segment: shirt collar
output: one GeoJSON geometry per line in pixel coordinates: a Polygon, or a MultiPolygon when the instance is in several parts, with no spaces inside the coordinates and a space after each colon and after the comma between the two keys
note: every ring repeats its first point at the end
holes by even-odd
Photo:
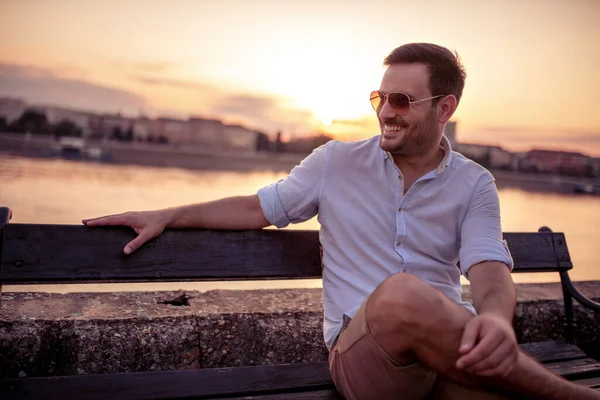
{"type": "MultiPolygon", "coordinates": [[[[447,169],[450,164],[452,160],[452,148],[450,142],[446,136],[442,134],[442,139],[440,145],[440,149],[444,150],[445,154],[435,171],[438,175],[447,169]]],[[[391,153],[387,151],[381,150],[384,154],[384,160],[388,159],[393,160],[391,153]]]]}

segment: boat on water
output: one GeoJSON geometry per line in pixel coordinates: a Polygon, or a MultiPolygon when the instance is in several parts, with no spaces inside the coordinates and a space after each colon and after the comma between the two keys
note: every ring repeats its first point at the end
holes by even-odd
{"type": "Polygon", "coordinates": [[[596,189],[594,185],[592,184],[583,184],[579,183],[574,185],[573,190],[574,193],[583,194],[594,194],[596,193],[596,189]]]}
{"type": "Polygon", "coordinates": [[[101,160],[105,158],[105,154],[100,147],[93,147],[87,146],[85,141],[83,138],[75,137],[61,137],[58,141],[56,148],[57,155],[59,155],[64,158],[74,159],[95,160],[101,160]]]}

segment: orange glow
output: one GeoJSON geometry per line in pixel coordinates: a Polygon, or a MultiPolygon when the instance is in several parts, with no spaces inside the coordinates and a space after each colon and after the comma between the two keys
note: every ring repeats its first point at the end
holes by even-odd
{"type": "MultiPolygon", "coordinates": [[[[528,135],[527,143],[544,143],[549,134],[558,146],[567,145],[600,156],[600,118],[599,105],[600,82],[597,71],[600,60],[600,2],[580,0],[548,2],[544,0],[499,2],[492,1],[410,2],[353,0],[344,2],[265,1],[224,0],[220,1],[110,1],[30,0],[6,2],[2,7],[5,18],[0,27],[0,64],[42,68],[62,79],[73,79],[130,92],[145,99],[145,113],[182,115],[195,114],[243,122],[271,132],[281,129],[296,135],[322,130],[338,137],[353,139],[377,134],[377,124],[367,99],[368,93],[379,86],[383,58],[395,47],[406,42],[429,41],[458,50],[469,73],[464,95],[455,117],[459,122],[459,139],[519,147],[512,135],[493,135],[488,128],[506,128],[519,137],[520,128],[528,135]]],[[[8,92],[0,85],[0,97],[8,92]]]]}

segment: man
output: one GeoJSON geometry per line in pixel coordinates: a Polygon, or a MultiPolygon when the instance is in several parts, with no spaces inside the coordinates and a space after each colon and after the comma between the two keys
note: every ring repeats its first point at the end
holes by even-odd
{"type": "Polygon", "coordinates": [[[381,134],[368,140],[347,143],[332,141],[312,152],[286,179],[259,190],[257,195],[229,198],[207,203],[155,211],[123,214],[82,221],[87,225],[129,225],[139,234],[123,250],[128,255],[168,227],[224,229],[259,229],[272,224],[278,227],[307,220],[318,214],[323,255],[324,338],[330,351],[330,369],[337,388],[348,399],[502,398],[500,391],[507,395],[523,395],[543,399],[598,398],[595,392],[558,378],[519,351],[511,324],[516,301],[515,289],[511,279],[512,259],[502,239],[497,191],[491,174],[480,166],[453,152],[442,131],[460,102],[466,74],[456,55],[434,44],[407,44],[396,49],[385,59],[386,70],[379,90],[371,93],[371,101],[379,119],[381,134]],[[461,300],[460,273],[470,280],[475,307],[461,300]]]}

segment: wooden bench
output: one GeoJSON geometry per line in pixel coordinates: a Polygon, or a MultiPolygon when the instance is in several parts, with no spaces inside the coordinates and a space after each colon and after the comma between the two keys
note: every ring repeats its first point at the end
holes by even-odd
{"type": "MultiPolygon", "coordinates": [[[[239,280],[321,278],[321,267],[318,231],[257,230],[253,231],[169,230],[130,256],[123,256],[122,248],[134,235],[130,229],[121,227],[88,228],[84,226],[62,225],[8,224],[8,208],[0,208],[0,249],[0,284],[27,284],[239,280]]],[[[12,378],[0,380],[0,399],[51,399],[63,397],[73,399],[178,399],[185,398],[204,399],[215,398],[239,399],[243,398],[264,399],[331,399],[340,398],[333,386],[326,362],[314,363],[191,370],[50,377],[12,378]]],[[[572,266],[564,235],[545,230],[537,233],[504,233],[516,265],[513,272],[556,272],[560,274],[564,297],[564,312],[565,340],[523,344],[522,348],[557,374],[591,387],[600,388],[600,362],[589,357],[575,345],[575,328],[573,299],[590,308],[600,311],[600,305],[586,298],[571,283],[568,273],[572,266]]]]}

